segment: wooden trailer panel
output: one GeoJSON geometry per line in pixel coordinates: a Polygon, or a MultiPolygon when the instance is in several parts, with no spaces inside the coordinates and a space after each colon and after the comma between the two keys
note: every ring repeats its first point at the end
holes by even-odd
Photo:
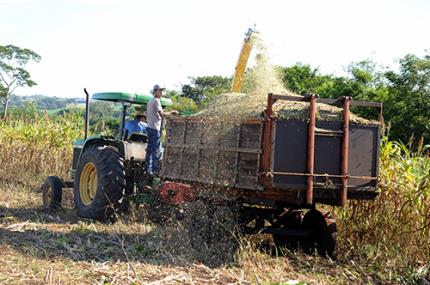
{"type": "Polygon", "coordinates": [[[200,182],[208,184],[254,190],[262,189],[258,183],[261,146],[262,124],[258,120],[247,123],[237,127],[229,127],[227,132],[220,124],[209,125],[201,121],[177,118],[169,120],[167,124],[161,176],[170,179],[200,182]]]}

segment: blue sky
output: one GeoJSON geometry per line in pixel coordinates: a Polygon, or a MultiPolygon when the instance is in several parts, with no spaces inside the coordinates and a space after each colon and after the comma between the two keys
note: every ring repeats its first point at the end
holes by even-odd
{"type": "Polygon", "coordinates": [[[395,60],[409,53],[423,55],[426,49],[430,49],[430,1],[368,1],[335,0],[319,1],[273,1],[208,1],[186,0],[179,1],[87,0],[0,0],[0,44],[12,44],[32,49],[42,55],[42,61],[28,67],[38,85],[32,88],[22,88],[15,91],[19,95],[42,94],[52,96],[83,97],[82,87],[87,87],[91,92],[116,91],[147,93],[156,82],[170,88],[179,89],[181,84],[188,83],[188,76],[205,75],[232,75],[246,30],[255,23],[268,45],[271,59],[274,64],[287,66],[299,62],[308,63],[324,72],[340,74],[350,62],[371,58],[384,65],[395,66],[395,60]]]}

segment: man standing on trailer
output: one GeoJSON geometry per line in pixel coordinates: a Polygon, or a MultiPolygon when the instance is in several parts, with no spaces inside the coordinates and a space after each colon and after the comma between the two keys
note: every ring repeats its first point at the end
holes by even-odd
{"type": "Polygon", "coordinates": [[[160,100],[162,93],[165,88],[161,88],[158,84],[153,87],[153,94],[154,98],[149,101],[147,105],[147,127],[148,143],[146,157],[146,171],[148,175],[158,175],[160,170],[160,157],[161,135],[161,129],[162,117],[169,115],[179,115],[178,111],[174,110],[169,112],[164,112],[161,105],[160,100]]]}

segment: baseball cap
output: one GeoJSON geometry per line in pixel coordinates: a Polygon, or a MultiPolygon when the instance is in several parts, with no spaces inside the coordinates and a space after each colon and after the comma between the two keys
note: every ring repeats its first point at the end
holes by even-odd
{"type": "Polygon", "coordinates": [[[165,88],[160,87],[157,83],[155,86],[154,84],[153,91],[160,90],[165,90],[165,88]]]}

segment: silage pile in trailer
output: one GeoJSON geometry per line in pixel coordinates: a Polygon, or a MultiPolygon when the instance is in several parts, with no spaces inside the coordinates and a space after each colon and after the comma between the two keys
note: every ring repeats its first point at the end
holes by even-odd
{"type": "MultiPolygon", "coordinates": [[[[227,93],[219,95],[201,111],[192,116],[212,120],[219,120],[225,123],[229,122],[238,123],[243,120],[250,119],[257,119],[262,117],[263,113],[267,106],[267,92],[265,97],[259,96],[254,96],[251,92],[250,94],[238,93],[227,93]]],[[[273,106],[274,116],[279,119],[288,119],[307,120],[309,117],[309,103],[278,100],[273,106]]],[[[320,121],[342,121],[342,109],[335,106],[318,103],[317,106],[316,119],[320,121]]],[[[360,117],[350,112],[350,121],[354,123],[363,124],[372,124],[376,122],[369,120],[360,117]]]]}
{"type": "MultiPolygon", "coordinates": [[[[258,37],[253,37],[255,47],[257,51],[255,68],[251,70],[249,75],[250,79],[250,91],[248,94],[240,93],[229,93],[221,94],[216,97],[201,111],[193,115],[194,117],[216,121],[224,125],[239,125],[243,120],[250,119],[257,119],[261,117],[267,105],[267,98],[269,93],[273,93],[279,95],[300,96],[284,88],[279,75],[275,67],[271,64],[268,56],[267,49],[262,40],[258,37]]],[[[309,117],[309,103],[305,102],[295,102],[282,100],[278,100],[273,107],[275,117],[281,119],[290,119],[307,120],[309,117]]],[[[325,121],[342,121],[342,109],[331,105],[317,103],[316,120],[325,121]]],[[[354,123],[365,124],[374,124],[375,122],[365,119],[351,113],[350,116],[350,121],[354,123]]]]}

